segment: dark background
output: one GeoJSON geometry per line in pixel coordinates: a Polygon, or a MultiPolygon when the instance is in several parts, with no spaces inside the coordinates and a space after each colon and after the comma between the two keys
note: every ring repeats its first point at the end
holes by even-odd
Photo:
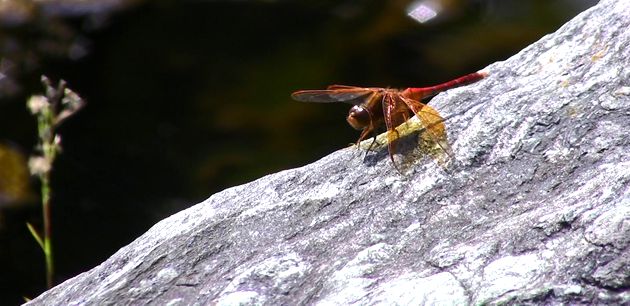
{"type": "Polygon", "coordinates": [[[26,221],[41,227],[41,213],[37,201],[39,185],[36,180],[15,178],[36,144],[36,121],[24,106],[28,96],[41,93],[40,74],[45,74],[56,80],[62,78],[87,101],[87,107],[60,127],[64,151],[53,164],[53,223],[56,282],[61,282],[99,264],[161,219],[201,201],[217,191],[278,171],[307,164],[354,141],[359,134],[345,124],[348,105],[299,103],[290,100],[290,92],[300,89],[321,89],[330,84],[388,87],[426,86],[450,80],[506,58],[555,29],[596,1],[463,1],[440,1],[445,7],[430,23],[422,24],[408,17],[405,10],[413,1],[129,1],[119,5],[82,5],[58,3],[0,9],[0,244],[0,304],[19,304],[22,296],[35,297],[45,289],[43,255],[25,227],[26,221]],[[8,182],[24,186],[20,196],[11,201],[1,196],[13,187],[8,182]],[[3,153],[16,155],[17,159],[1,159],[3,153]]]}

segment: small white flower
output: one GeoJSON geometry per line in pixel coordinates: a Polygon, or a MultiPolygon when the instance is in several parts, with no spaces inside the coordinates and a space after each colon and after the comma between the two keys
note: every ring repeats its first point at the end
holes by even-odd
{"type": "Polygon", "coordinates": [[[61,136],[57,134],[54,136],[53,143],[56,147],[60,147],[61,143],[61,136]]]}
{"type": "Polygon", "coordinates": [[[27,107],[28,107],[32,114],[38,114],[49,107],[49,103],[46,97],[39,95],[35,95],[37,96],[31,96],[27,103],[27,107]]]}
{"type": "Polygon", "coordinates": [[[34,156],[29,159],[28,164],[29,169],[32,175],[41,175],[46,173],[50,171],[51,167],[51,163],[45,158],[40,156],[34,156]]]}

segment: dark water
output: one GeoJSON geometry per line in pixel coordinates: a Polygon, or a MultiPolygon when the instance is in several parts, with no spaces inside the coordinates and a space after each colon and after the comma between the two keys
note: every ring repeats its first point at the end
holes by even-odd
{"type": "MultiPolygon", "coordinates": [[[[36,124],[23,105],[27,96],[36,92],[40,73],[67,80],[70,87],[83,96],[89,105],[60,128],[64,151],[55,164],[53,176],[53,223],[58,283],[95,266],[163,218],[192,205],[225,188],[241,184],[273,172],[307,164],[354,141],[359,135],[344,123],[348,105],[299,103],[289,100],[293,90],[323,88],[330,84],[389,87],[425,86],[445,81],[505,59],[562,24],[595,1],[460,1],[440,15],[437,21],[422,25],[406,16],[405,7],[412,1],[154,1],[104,17],[99,15],[45,18],[19,25],[2,25],[2,58],[11,60],[15,86],[0,85],[0,142],[29,155],[36,141],[36,124]]],[[[34,297],[44,289],[43,257],[23,224],[28,221],[39,225],[39,207],[33,203],[0,208],[0,301],[19,304],[21,296],[34,297]]],[[[35,194],[38,185],[34,181],[31,190],[35,194]]]]}

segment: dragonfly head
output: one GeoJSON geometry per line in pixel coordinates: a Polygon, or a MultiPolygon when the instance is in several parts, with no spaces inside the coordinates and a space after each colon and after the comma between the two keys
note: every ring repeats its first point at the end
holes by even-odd
{"type": "Polygon", "coordinates": [[[371,122],[371,115],[369,111],[364,107],[359,105],[354,105],[350,110],[348,115],[347,120],[350,126],[357,130],[362,130],[369,126],[371,122]]]}

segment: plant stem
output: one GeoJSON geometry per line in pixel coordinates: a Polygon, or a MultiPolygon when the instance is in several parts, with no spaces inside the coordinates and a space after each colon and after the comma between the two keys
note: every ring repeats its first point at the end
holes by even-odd
{"type": "Polygon", "coordinates": [[[56,133],[56,128],[61,122],[81,109],[84,104],[83,100],[75,93],[66,87],[65,81],[61,80],[55,87],[47,77],[42,76],[42,81],[46,92],[46,96],[31,96],[26,105],[37,118],[39,143],[38,148],[41,152],[41,156],[33,156],[29,162],[29,167],[32,174],[38,176],[41,182],[42,211],[43,223],[43,236],[34,226],[27,222],[27,228],[44,252],[46,268],[46,280],[47,288],[52,288],[54,279],[54,268],[52,238],[51,179],[52,167],[57,154],[61,152],[61,138],[56,133]]]}
{"type": "Polygon", "coordinates": [[[41,176],[42,184],[42,209],[44,226],[44,230],[43,249],[45,257],[46,267],[46,280],[47,288],[52,288],[53,284],[54,267],[53,262],[52,242],[51,238],[52,230],[51,221],[50,188],[50,182],[49,173],[46,173],[41,176]]]}
{"type": "Polygon", "coordinates": [[[54,120],[56,114],[53,110],[58,102],[59,98],[52,102],[52,109],[48,109],[42,112],[38,119],[38,123],[39,135],[42,147],[43,156],[49,165],[48,169],[40,174],[42,198],[42,210],[44,227],[43,240],[43,251],[45,256],[46,270],[46,280],[47,288],[52,288],[54,277],[54,267],[52,247],[52,243],[51,188],[50,181],[52,166],[59,148],[54,141],[55,136],[54,131],[54,120]]]}

